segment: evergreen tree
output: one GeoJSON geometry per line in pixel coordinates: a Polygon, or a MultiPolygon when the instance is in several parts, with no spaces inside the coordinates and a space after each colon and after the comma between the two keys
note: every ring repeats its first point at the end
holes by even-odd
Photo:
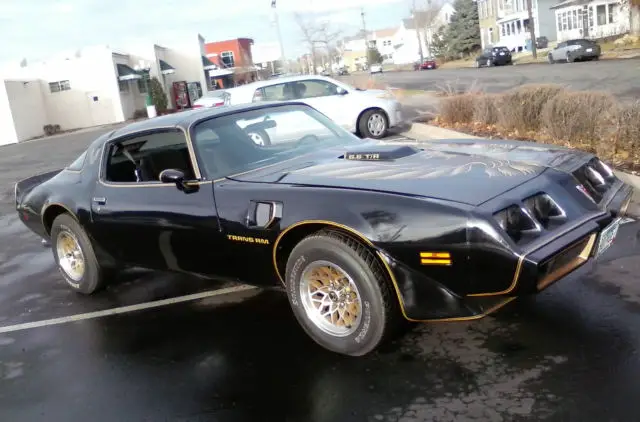
{"type": "Polygon", "coordinates": [[[445,38],[448,48],[453,54],[462,55],[468,55],[473,51],[481,47],[479,20],[477,4],[474,0],[455,0],[453,4],[455,10],[450,23],[446,31],[445,38]]]}
{"type": "Polygon", "coordinates": [[[370,47],[368,50],[368,62],[371,64],[377,64],[382,63],[383,59],[382,55],[376,47],[370,47]]]}
{"type": "Polygon", "coordinates": [[[150,87],[152,100],[158,114],[164,113],[167,109],[168,105],[168,100],[160,82],[157,77],[153,77],[150,82],[150,87]]]}
{"type": "Polygon", "coordinates": [[[446,26],[441,26],[433,35],[430,45],[430,49],[434,57],[443,58],[447,58],[448,56],[446,36],[446,26]]]}

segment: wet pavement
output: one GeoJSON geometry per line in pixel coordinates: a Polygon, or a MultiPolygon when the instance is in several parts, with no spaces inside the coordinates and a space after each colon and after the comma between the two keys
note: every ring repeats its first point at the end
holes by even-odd
{"type": "Polygon", "coordinates": [[[216,295],[217,289],[231,286],[178,275],[136,271],[124,274],[105,291],[94,297],[82,297],[69,292],[54,269],[52,253],[16,221],[10,204],[13,180],[30,175],[34,168],[54,168],[71,160],[92,133],[60,140],[54,145],[50,141],[0,148],[0,169],[2,176],[0,215],[0,421],[393,421],[637,421],[640,413],[640,361],[638,353],[640,342],[640,222],[623,225],[617,242],[596,265],[582,270],[536,297],[517,300],[494,315],[474,322],[415,325],[410,331],[370,356],[355,359],[333,354],[314,344],[296,323],[282,291],[251,289],[216,295]],[[200,292],[205,298],[146,309],[148,302],[179,297],[200,292]],[[135,311],[106,316],[90,313],[139,304],[135,311]],[[55,326],[49,319],[70,317],[55,326]],[[35,327],[15,325],[39,322],[35,327]]]}

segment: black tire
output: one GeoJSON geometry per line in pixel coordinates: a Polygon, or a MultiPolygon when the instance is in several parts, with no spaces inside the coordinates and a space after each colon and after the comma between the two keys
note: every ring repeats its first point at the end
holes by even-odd
{"type": "Polygon", "coordinates": [[[388,135],[389,125],[389,120],[386,114],[383,109],[378,108],[365,111],[358,121],[358,129],[361,137],[366,138],[379,139],[383,138],[388,135]],[[369,130],[368,126],[368,122],[371,117],[376,114],[380,115],[384,120],[384,128],[382,132],[378,134],[374,134],[369,130]]]}
{"type": "Polygon", "coordinates": [[[549,64],[553,64],[555,63],[555,59],[554,61],[552,54],[548,54],[548,60],[549,64]]]}
{"type": "Polygon", "coordinates": [[[286,265],[286,275],[287,295],[295,317],[306,333],[319,345],[333,352],[351,356],[362,356],[371,352],[387,340],[403,326],[398,303],[390,283],[386,278],[382,267],[374,253],[352,238],[339,232],[326,230],[304,238],[293,250],[286,265]],[[362,314],[353,332],[340,336],[326,332],[310,319],[306,311],[301,293],[302,276],[308,264],[322,260],[338,266],[350,276],[356,286],[359,293],[362,314]]]}
{"type": "Polygon", "coordinates": [[[80,294],[89,295],[101,290],[105,286],[106,278],[110,276],[111,272],[101,267],[97,259],[92,245],[86,233],[80,224],[72,217],[68,214],[62,214],[54,219],[51,230],[51,247],[55,262],[60,272],[71,289],[80,294]],[[68,232],[76,239],[84,258],[84,270],[80,279],[75,280],[67,274],[60,264],[59,257],[57,251],[58,236],[63,232],[68,232]]]}

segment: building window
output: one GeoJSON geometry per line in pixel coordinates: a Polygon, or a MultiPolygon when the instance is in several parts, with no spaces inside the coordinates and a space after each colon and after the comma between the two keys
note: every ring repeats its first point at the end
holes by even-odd
{"type": "Polygon", "coordinates": [[[69,90],[71,89],[69,80],[65,80],[61,81],[51,82],[49,84],[50,92],[52,93],[69,90]]]}
{"type": "Polygon", "coordinates": [[[611,4],[608,4],[608,23],[616,23],[617,19],[616,18],[618,5],[613,3],[609,3],[611,4]]]}
{"type": "Polygon", "coordinates": [[[572,30],[573,28],[572,14],[571,11],[568,11],[567,22],[567,28],[568,30],[572,30]]]}
{"type": "Polygon", "coordinates": [[[119,88],[119,92],[122,93],[129,93],[130,90],[128,81],[120,81],[118,82],[119,88]]]}
{"type": "Polygon", "coordinates": [[[221,60],[225,67],[235,67],[235,63],[234,54],[232,51],[225,51],[221,53],[221,60]]]}
{"type": "Polygon", "coordinates": [[[560,13],[557,13],[556,18],[557,16],[557,29],[560,33],[562,30],[562,17],[560,13]]]}
{"type": "Polygon", "coordinates": [[[577,12],[577,28],[582,28],[583,26],[583,24],[582,19],[583,21],[582,9],[578,9],[577,12]]]}
{"type": "Polygon", "coordinates": [[[146,94],[147,92],[147,87],[145,79],[138,79],[137,81],[137,85],[139,93],[142,94],[146,94]]]}
{"type": "Polygon", "coordinates": [[[597,16],[597,25],[599,26],[604,25],[607,23],[606,10],[606,5],[598,5],[596,10],[597,16]]]}

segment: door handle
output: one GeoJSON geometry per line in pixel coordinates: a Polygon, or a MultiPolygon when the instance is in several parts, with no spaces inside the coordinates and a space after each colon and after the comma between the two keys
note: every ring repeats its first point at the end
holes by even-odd
{"type": "Polygon", "coordinates": [[[106,205],[106,198],[102,197],[94,197],[93,200],[94,203],[98,205],[106,205]]]}

